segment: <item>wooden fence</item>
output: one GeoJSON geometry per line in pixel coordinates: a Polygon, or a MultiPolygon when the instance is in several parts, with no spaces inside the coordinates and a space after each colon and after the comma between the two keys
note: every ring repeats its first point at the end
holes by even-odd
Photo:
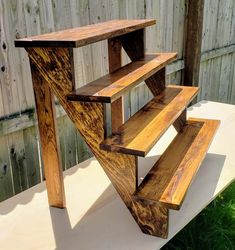
{"type": "Polygon", "coordinates": [[[204,8],[204,21],[203,26],[202,49],[199,84],[201,90],[199,98],[214,101],[235,104],[235,0],[206,0],[204,8]]]}
{"type": "MultiPolygon", "coordinates": [[[[10,197],[42,181],[44,177],[37,128],[37,121],[34,108],[34,102],[28,58],[24,49],[14,48],[14,40],[18,38],[100,22],[112,19],[135,19],[152,18],[157,19],[157,25],[146,30],[146,50],[150,52],[177,51],[179,55],[177,61],[167,67],[168,81],[177,84],[181,83],[181,71],[184,67],[183,53],[184,41],[184,22],[186,13],[185,0],[66,0],[0,0],[0,85],[0,201],[10,197]]],[[[235,103],[235,77],[234,73],[235,61],[235,0],[205,0],[200,78],[201,91],[199,98],[235,103]]],[[[58,128],[63,169],[67,169],[92,156],[87,147],[61,107],[57,105],[58,128]]],[[[108,72],[107,61],[107,45],[105,41],[74,50],[76,51],[75,62],[77,71],[76,78],[77,86],[81,86],[92,80],[97,78],[108,72]]],[[[141,84],[125,96],[125,120],[152,97],[145,85],[141,84]]],[[[127,60],[124,52],[123,57],[127,60]]]]}

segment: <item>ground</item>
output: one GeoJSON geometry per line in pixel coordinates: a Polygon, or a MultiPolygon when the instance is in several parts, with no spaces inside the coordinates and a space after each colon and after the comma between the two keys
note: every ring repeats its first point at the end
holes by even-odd
{"type": "Polygon", "coordinates": [[[161,250],[169,250],[174,249],[181,250],[185,249],[190,250],[199,250],[203,249],[210,250],[210,249],[217,250],[235,250],[235,182],[233,182],[227,189],[212,202],[193,220],[183,229],[170,241],[161,250]]]}

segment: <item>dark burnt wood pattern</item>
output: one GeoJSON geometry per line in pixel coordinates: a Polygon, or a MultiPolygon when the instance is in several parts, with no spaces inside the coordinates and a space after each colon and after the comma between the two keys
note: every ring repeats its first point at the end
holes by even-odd
{"type": "Polygon", "coordinates": [[[136,181],[137,161],[135,156],[128,155],[100,150],[99,145],[104,140],[104,119],[103,104],[97,103],[67,102],[67,96],[73,87],[72,79],[73,79],[71,67],[71,57],[67,48],[30,48],[28,51],[32,66],[33,71],[36,67],[45,81],[50,87],[71,119],[75,124],[81,134],[110,179],[120,196],[137,222],[143,232],[149,234],[166,238],[168,229],[168,210],[164,208],[160,208],[154,205],[147,205],[142,202],[135,201],[132,195],[136,189],[136,181]]]}

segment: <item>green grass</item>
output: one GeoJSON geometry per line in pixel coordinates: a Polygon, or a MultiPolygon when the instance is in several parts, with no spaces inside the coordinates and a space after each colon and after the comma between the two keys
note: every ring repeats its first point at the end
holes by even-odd
{"type": "Polygon", "coordinates": [[[171,240],[161,250],[185,250],[183,249],[192,250],[227,250],[227,249],[231,250],[235,249],[235,181],[229,187],[210,204],[194,219],[171,240]]]}

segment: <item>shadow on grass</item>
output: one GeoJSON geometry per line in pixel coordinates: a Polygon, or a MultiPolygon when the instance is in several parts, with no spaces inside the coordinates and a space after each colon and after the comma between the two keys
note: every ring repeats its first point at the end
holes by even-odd
{"type": "Polygon", "coordinates": [[[233,182],[226,190],[213,201],[194,219],[171,240],[161,249],[164,250],[179,250],[177,249],[188,250],[190,249],[195,250],[207,249],[220,250],[231,250],[235,249],[235,182],[233,182]]]}

